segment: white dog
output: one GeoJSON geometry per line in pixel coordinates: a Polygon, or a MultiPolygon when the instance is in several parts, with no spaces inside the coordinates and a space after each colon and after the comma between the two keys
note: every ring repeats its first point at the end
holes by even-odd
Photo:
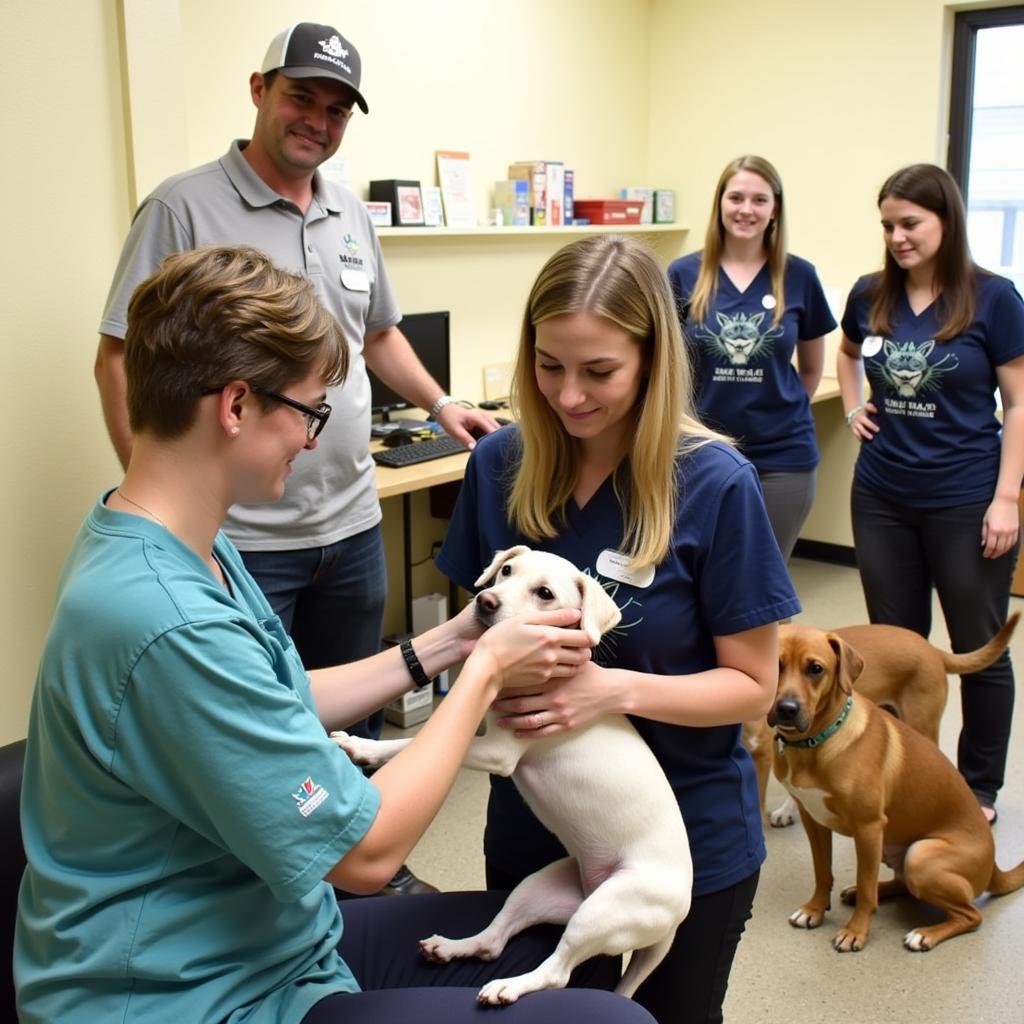
{"type": "MultiPolygon", "coordinates": [[[[564,924],[566,928],[553,954],[534,970],[517,977],[492,981],[481,989],[477,999],[483,1004],[509,1004],[531,991],[564,986],[578,963],[599,954],[634,953],[615,991],[630,997],[667,952],[691,905],[692,867],[687,836],[675,796],[651,750],[624,715],[608,715],[584,729],[526,741],[489,721],[487,734],[472,741],[464,766],[511,777],[539,820],[558,837],[570,855],[527,877],[514,889],[492,923],[476,936],[455,940],[436,936],[420,941],[424,956],[439,963],[465,957],[497,958],[511,937],[537,923],[564,924]]],[[[476,614],[485,626],[532,609],[581,608],[581,626],[594,643],[620,619],[619,610],[598,582],[558,556],[519,546],[498,553],[475,585],[493,584],[476,596],[476,614]]],[[[397,754],[410,740],[374,741],[333,733],[335,739],[359,764],[380,764],[397,754]]]]}

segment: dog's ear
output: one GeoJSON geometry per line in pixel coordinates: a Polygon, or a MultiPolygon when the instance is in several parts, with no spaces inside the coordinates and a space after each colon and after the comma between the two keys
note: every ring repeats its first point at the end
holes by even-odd
{"type": "Polygon", "coordinates": [[[503,564],[509,560],[530,550],[526,545],[518,545],[510,548],[498,551],[489,565],[475,582],[474,586],[481,587],[492,582],[503,564]]]}
{"type": "Polygon", "coordinates": [[[838,684],[843,693],[852,694],[854,682],[861,675],[864,665],[863,659],[857,651],[836,634],[828,633],[827,639],[835,654],[836,660],[838,684]]]}
{"type": "Polygon", "coordinates": [[[589,575],[581,573],[576,577],[581,599],[581,616],[580,627],[590,639],[593,645],[597,645],[604,634],[621,620],[621,612],[615,603],[598,581],[589,575]]]}

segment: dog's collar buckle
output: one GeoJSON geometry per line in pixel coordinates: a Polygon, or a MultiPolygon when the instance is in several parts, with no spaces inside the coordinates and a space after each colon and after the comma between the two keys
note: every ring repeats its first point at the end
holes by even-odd
{"type": "Polygon", "coordinates": [[[776,733],[776,738],[781,748],[786,746],[800,749],[815,748],[822,744],[838,731],[845,721],[853,705],[853,698],[850,694],[840,715],[836,721],[814,736],[800,740],[789,740],[776,733]]]}

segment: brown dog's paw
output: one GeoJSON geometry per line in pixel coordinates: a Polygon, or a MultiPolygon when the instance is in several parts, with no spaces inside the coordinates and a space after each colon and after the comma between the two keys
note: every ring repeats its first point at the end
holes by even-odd
{"type": "Polygon", "coordinates": [[[834,938],[832,942],[833,948],[839,952],[854,952],[861,951],[865,946],[867,939],[867,934],[851,928],[848,926],[839,931],[834,938]]]}
{"type": "Polygon", "coordinates": [[[852,885],[842,888],[839,897],[842,903],[849,906],[855,906],[857,901],[857,889],[856,885],[852,885]]]}
{"type": "Polygon", "coordinates": [[[903,939],[903,944],[905,948],[911,951],[926,952],[933,948],[929,937],[926,933],[928,929],[915,929],[906,933],[903,939]]]}
{"type": "Polygon", "coordinates": [[[825,910],[805,905],[796,910],[789,916],[788,921],[791,926],[798,928],[812,929],[818,927],[823,923],[825,915],[825,910]]]}

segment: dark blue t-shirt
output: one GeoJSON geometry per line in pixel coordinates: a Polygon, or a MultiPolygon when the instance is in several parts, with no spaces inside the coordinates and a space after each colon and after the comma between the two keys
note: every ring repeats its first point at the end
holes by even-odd
{"type": "Polygon", "coordinates": [[[819,459],[809,398],[791,359],[797,342],[815,340],[837,327],[813,265],[797,256],[788,256],[784,278],[785,312],[779,325],[774,325],[774,297],[767,263],[742,293],[721,269],[707,318],[697,323],[688,318],[688,305],[701,267],[701,251],[674,260],[668,272],[678,302],[685,338],[694,370],[698,409],[703,422],[730,435],[760,472],[796,472],[814,469],[819,459]]]}
{"type": "Polygon", "coordinates": [[[872,417],[881,429],[872,439],[861,444],[854,477],[865,486],[913,507],[934,508],[987,502],[994,496],[1000,461],[1001,427],[996,415],[997,367],[1024,355],[1024,303],[1010,280],[986,273],[978,273],[975,320],[965,332],[945,342],[933,341],[942,323],[935,303],[915,316],[905,295],[901,295],[887,338],[871,334],[868,321],[875,274],[860,278],[852,288],[842,320],[842,331],[851,342],[860,346],[873,402],[879,412],[872,417]]]}
{"type": "MultiPolygon", "coordinates": [[[[566,527],[555,541],[531,545],[564,556],[603,584],[622,611],[622,620],[594,652],[599,664],[664,675],[697,673],[717,666],[712,636],[732,634],[786,618],[800,608],[768,521],[756,473],[746,459],[727,446],[716,442],[680,459],[680,500],[669,553],[646,588],[618,582],[597,570],[600,553],[620,550],[624,535],[623,516],[609,478],[581,510],[570,500],[566,527]]],[[[736,725],[694,729],[637,718],[634,722],[663,767],[680,802],[689,835],[697,894],[724,889],[753,873],[765,856],[755,772],[736,725]]],[[[518,458],[518,431],[510,426],[481,440],[471,456],[455,513],[436,564],[452,579],[469,590],[497,551],[527,541],[508,524],[505,514],[507,489],[518,458]]],[[[519,878],[566,854],[559,844],[532,816],[510,782],[495,779],[489,806],[485,850],[489,861],[519,878]]]]}

